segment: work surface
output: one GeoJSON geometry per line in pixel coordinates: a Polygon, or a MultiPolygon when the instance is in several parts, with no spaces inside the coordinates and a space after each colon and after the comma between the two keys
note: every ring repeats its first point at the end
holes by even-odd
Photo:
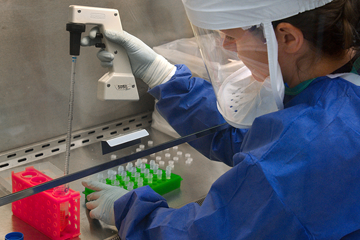
{"type": "MultiPolygon", "coordinates": [[[[165,153],[170,153],[172,157],[177,156],[177,152],[181,151],[182,155],[177,163],[176,161],[173,173],[180,175],[183,179],[180,188],[168,193],[162,196],[167,200],[169,207],[178,208],[188,203],[197,201],[204,198],[215,180],[229,169],[225,164],[208,160],[186,143],[178,146],[178,150],[170,148],[167,152],[156,153],[156,156],[164,156],[165,153]],[[185,164],[185,156],[186,152],[190,154],[194,161],[189,165],[185,164]]],[[[133,153],[139,145],[135,145],[113,153],[102,155],[100,142],[80,148],[71,151],[70,172],[72,173],[89,167],[98,165],[111,160],[111,157],[122,157],[133,153]]],[[[89,211],[86,209],[84,195],[81,193],[80,227],[81,235],[77,239],[113,239],[117,232],[116,228],[102,223],[89,217],[89,211]]],[[[44,240],[49,238],[13,215],[11,209],[11,203],[0,207],[1,214],[0,225],[0,237],[2,240],[7,233],[17,231],[22,232],[27,240],[31,239],[44,240]]],[[[150,136],[143,139],[141,143],[147,146],[147,141],[152,140],[155,145],[163,143],[173,139],[162,133],[152,129],[149,129],[150,136]]],[[[36,164],[49,164],[54,165],[62,171],[64,167],[64,154],[61,154],[36,162],[36,164]]],[[[70,188],[76,191],[82,192],[84,188],[81,184],[81,179],[70,183],[70,188]]],[[[150,156],[146,157],[150,162],[150,156]]],[[[94,176],[90,176],[86,178],[94,178],[94,176]]],[[[165,169],[166,165],[160,168],[165,169]]],[[[22,166],[23,169],[27,166],[22,166]]]]}

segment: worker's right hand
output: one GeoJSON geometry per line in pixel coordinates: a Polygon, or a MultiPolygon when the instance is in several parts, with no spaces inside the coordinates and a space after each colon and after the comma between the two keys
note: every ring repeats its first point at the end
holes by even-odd
{"type": "MultiPolygon", "coordinates": [[[[133,73],[135,77],[140,78],[152,88],[162,83],[165,78],[170,74],[175,67],[166,60],[165,58],[158,54],[143,42],[137,38],[124,31],[120,32],[110,30],[106,30],[104,34],[106,38],[110,41],[120,45],[125,49],[128,55],[133,73]]],[[[97,26],[90,31],[89,36],[82,39],[80,44],[83,46],[90,46],[100,41],[95,35],[100,31],[97,26]]],[[[114,56],[113,54],[103,50],[100,50],[97,55],[104,67],[111,67],[114,56]]]]}
{"type": "Polygon", "coordinates": [[[119,198],[129,192],[123,188],[115,186],[108,185],[100,182],[94,181],[83,181],[82,184],[86,188],[97,191],[87,195],[87,200],[90,201],[86,203],[86,207],[90,210],[90,216],[91,218],[100,220],[110,225],[115,225],[114,210],[114,202],[119,198]]]}

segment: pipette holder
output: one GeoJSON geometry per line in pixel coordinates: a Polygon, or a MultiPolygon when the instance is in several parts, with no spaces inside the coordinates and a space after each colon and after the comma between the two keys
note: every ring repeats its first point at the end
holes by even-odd
{"type": "MultiPolygon", "coordinates": [[[[53,196],[53,189],[49,189],[49,190],[30,196],[12,203],[12,210],[13,214],[22,220],[52,239],[57,240],[71,239],[80,235],[80,193],[69,189],[69,193],[64,196],[53,196]]],[[[12,172],[12,188],[13,192],[17,192],[51,180],[51,178],[32,167],[27,167],[24,171],[16,173],[12,172]]]]}

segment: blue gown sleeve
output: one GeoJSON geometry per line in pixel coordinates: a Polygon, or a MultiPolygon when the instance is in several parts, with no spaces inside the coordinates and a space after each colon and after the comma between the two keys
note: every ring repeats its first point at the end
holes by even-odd
{"type": "Polygon", "coordinates": [[[116,223],[121,239],[179,239],[183,240],[190,239],[274,239],[308,239],[306,231],[295,216],[285,207],[266,179],[259,165],[255,163],[251,155],[244,155],[241,162],[221,177],[214,183],[201,207],[196,203],[190,203],[178,209],[169,208],[165,200],[148,186],[136,189],[117,200],[114,205],[116,223]]]}
{"type": "MultiPolygon", "coordinates": [[[[156,106],[159,112],[180,135],[184,136],[222,124],[226,122],[218,111],[217,107],[215,94],[210,83],[204,79],[193,77],[189,69],[184,65],[177,65],[177,71],[170,81],[152,88],[149,92],[159,101],[156,106]]],[[[223,162],[229,166],[233,166],[233,162],[232,158],[235,153],[239,151],[243,139],[248,129],[238,129],[228,126],[228,128],[215,134],[209,135],[188,143],[209,159],[223,162]]]]}

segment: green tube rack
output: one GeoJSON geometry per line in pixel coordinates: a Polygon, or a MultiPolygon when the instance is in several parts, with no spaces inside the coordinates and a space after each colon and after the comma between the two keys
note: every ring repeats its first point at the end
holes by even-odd
{"type": "MultiPolygon", "coordinates": [[[[146,178],[144,178],[144,174],[142,172],[140,175],[143,179],[143,186],[149,185],[154,191],[161,195],[165,194],[174,190],[180,187],[182,179],[181,176],[177,175],[178,174],[171,173],[170,179],[166,179],[166,174],[165,170],[158,168],[163,171],[162,172],[162,179],[160,180],[158,179],[156,174],[153,174],[153,178],[153,179],[152,183],[148,183],[146,178]]],[[[131,177],[130,178],[130,182],[134,182],[134,186],[133,189],[139,188],[138,187],[134,177],[132,177],[130,172],[126,170],[127,176],[131,177]]],[[[85,196],[85,202],[87,202],[87,195],[96,191],[86,188],[85,189],[83,193],[85,196]]],[[[119,180],[120,184],[119,186],[125,188],[123,189],[127,189],[124,182],[119,175],[116,175],[116,179],[119,180]]],[[[152,171],[149,164],[145,164],[146,168],[150,169],[149,172],[153,173],[153,169],[152,171]]],[[[106,180],[106,184],[107,184],[111,185],[111,181],[108,177],[106,180]]],[[[140,168],[136,168],[137,172],[141,172],[140,168]]]]}

